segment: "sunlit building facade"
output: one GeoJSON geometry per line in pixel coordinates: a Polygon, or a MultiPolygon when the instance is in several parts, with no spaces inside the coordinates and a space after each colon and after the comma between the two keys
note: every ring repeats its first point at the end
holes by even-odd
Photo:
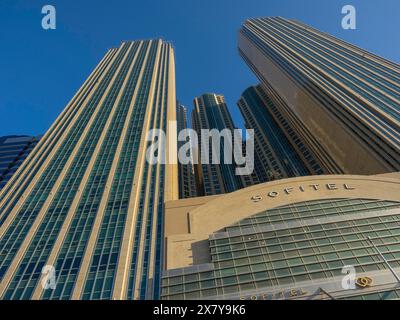
{"type": "Polygon", "coordinates": [[[313,300],[367,299],[377,300],[400,299],[400,173],[371,176],[345,175],[323,175],[285,179],[252,186],[229,194],[176,201],[166,202],[165,225],[165,251],[166,269],[163,274],[161,299],[170,300],[182,299],[271,300],[313,300]]]}
{"type": "Polygon", "coordinates": [[[178,199],[178,165],[151,164],[146,158],[146,149],[154,141],[148,141],[148,133],[153,128],[162,129],[173,137],[171,146],[167,141],[166,157],[176,157],[176,130],[169,131],[168,121],[176,121],[176,108],[174,51],[170,43],[159,40],[123,42],[119,48],[110,49],[67,106],[0,194],[0,299],[147,299],[158,298],[162,264],[163,226],[163,205],[166,200],[178,199]],[[47,276],[55,276],[55,288],[44,285],[47,276]],[[55,272],[41,274],[44,266],[55,272]]]}
{"type": "Polygon", "coordinates": [[[297,21],[276,17],[246,20],[239,33],[238,42],[239,53],[261,82],[266,92],[280,112],[327,173],[372,174],[400,171],[400,66],[396,64],[297,21]]]}
{"type": "Polygon", "coordinates": [[[0,138],[0,190],[5,186],[7,182],[11,179],[12,175],[16,172],[22,163],[28,156],[40,139],[40,136],[35,137],[29,136],[5,136],[0,138]]]}

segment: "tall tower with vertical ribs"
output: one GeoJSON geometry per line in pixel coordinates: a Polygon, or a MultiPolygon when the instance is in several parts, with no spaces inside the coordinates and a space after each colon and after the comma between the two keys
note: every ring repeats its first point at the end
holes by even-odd
{"type": "MultiPolygon", "coordinates": [[[[163,201],[178,199],[178,186],[177,165],[156,164],[152,166],[146,159],[146,149],[152,142],[146,140],[150,129],[160,128],[168,133],[168,121],[176,121],[176,105],[174,51],[171,45],[161,40],[148,40],[144,41],[123,42],[119,48],[110,49],[89,77],[0,194],[0,298],[7,299],[147,299],[158,298],[160,274],[162,268],[163,218],[163,201]]],[[[176,143],[170,146],[166,144],[167,160],[171,151],[176,156],[176,143]]]]}
{"type": "MultiPolygon", "coordinates": [[[[194,98],[194,108],[191,115],[192,125],[193,129],[197,132],[199,139],[200,150],[195,150],[198,160],[195,169],[197,188],[198,195],[205,196],[227,193],[232,192],[243,187],[242,179],[235,172],[236,164],[227,162],[224,158],[224,151],[225,144],[229,143],[233,146],[232,142],[229,142],[224,139],[219,140],[221,145],[210,143],[209,147],[201,148],[201,143],[202,139],[207,140],[207,138],[202,137],[204,130],[217,130],[220,134],[223,130],[227,130],[233,133],[235,126],[224,97],[223,95],[212,93],[206,93],[198,97],[194,98]],[[213,152],[220,153],[219,163],[213,163],[212,158],[213,152]],[[203,158],[207,158],[206,153],[208,153],[209,163],[203,163],[203,158]]],[[[234,151],[232,146],[232,153],[234,151]]]]}

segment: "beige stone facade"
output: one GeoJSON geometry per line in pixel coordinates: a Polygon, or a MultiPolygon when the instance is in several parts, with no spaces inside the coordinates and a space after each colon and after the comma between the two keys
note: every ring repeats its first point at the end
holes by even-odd
{"type": "Polygon", "coordinates": [[[224,195],[167,202],[165,209],[165,269],[181,268],[210,262],[208,239],[210,235],[226,227],[265,210],[306,201],[328,199],[371,199],[393,201],[400,201],[400,173],[387,174],[370,176],[346,175],[333,175],[304,177],[280,180],[254,186],[224,195]]]}

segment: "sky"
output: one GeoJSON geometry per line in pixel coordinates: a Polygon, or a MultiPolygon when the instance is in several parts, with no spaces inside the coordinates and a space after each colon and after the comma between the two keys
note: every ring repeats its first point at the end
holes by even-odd
{"type": "Polygon", "coordinates": [[[213,92],[224,95],[236,125],[242,127],[242,120],[236,104],[242,92],[251,85],[257,84],[257,80],[237,53],[237,33],[245,19],[255,17],[278,16],[296,19],[395,62],[400,63],[400,39],[398,34],[400,30],[400,0],[173,0],[43,0],[0,0],[0,136],[15,134],[37,135],[45,132],[67,104],[109,48],[118,47],[123,40],[133,40],[159,38],[172,42],[175,49],[177,92],[177,98],[191,110],[194,97],[206,92],[213,92]],[[352,4],[357,10],[357,30],[345,30],[341,28],[342,6],[352,4]],[[56,8],[56,30],[44,30],[41,25],[43,6],[49,4],[56,8]]]}

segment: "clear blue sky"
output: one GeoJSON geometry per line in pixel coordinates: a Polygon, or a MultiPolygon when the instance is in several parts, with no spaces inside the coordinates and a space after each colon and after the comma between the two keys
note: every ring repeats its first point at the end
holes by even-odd
{"type": "Polygon", "coordinates": [[[112,1],[98,0],[0,0],[0,135],[17,134],[39,134],[45,132],[99,61],[108,48],[118,46],[122,40],[131,40],[161,37],[174,43],[176,56],[177,97],[191,109],[194,96],[207,92],[224,94],[237,125],[241,126],[241,118],[235,103],[243,90],[258,82],[238,55],[236,46],[237,32],[245,18],[265,16],[281,16],[300,20],[312,26],[350,42],[396,62],[400,63],[400,0],[199,0],[116,0],[112,1]],[[57,30],[47,32],[41,28],[41,7],[47,4],[53,4],[57,10],[57,30]],[[357,30],[342,30],[341,25],[341,7],[346,4],[353,4],[357,10],[357,30]]]}

